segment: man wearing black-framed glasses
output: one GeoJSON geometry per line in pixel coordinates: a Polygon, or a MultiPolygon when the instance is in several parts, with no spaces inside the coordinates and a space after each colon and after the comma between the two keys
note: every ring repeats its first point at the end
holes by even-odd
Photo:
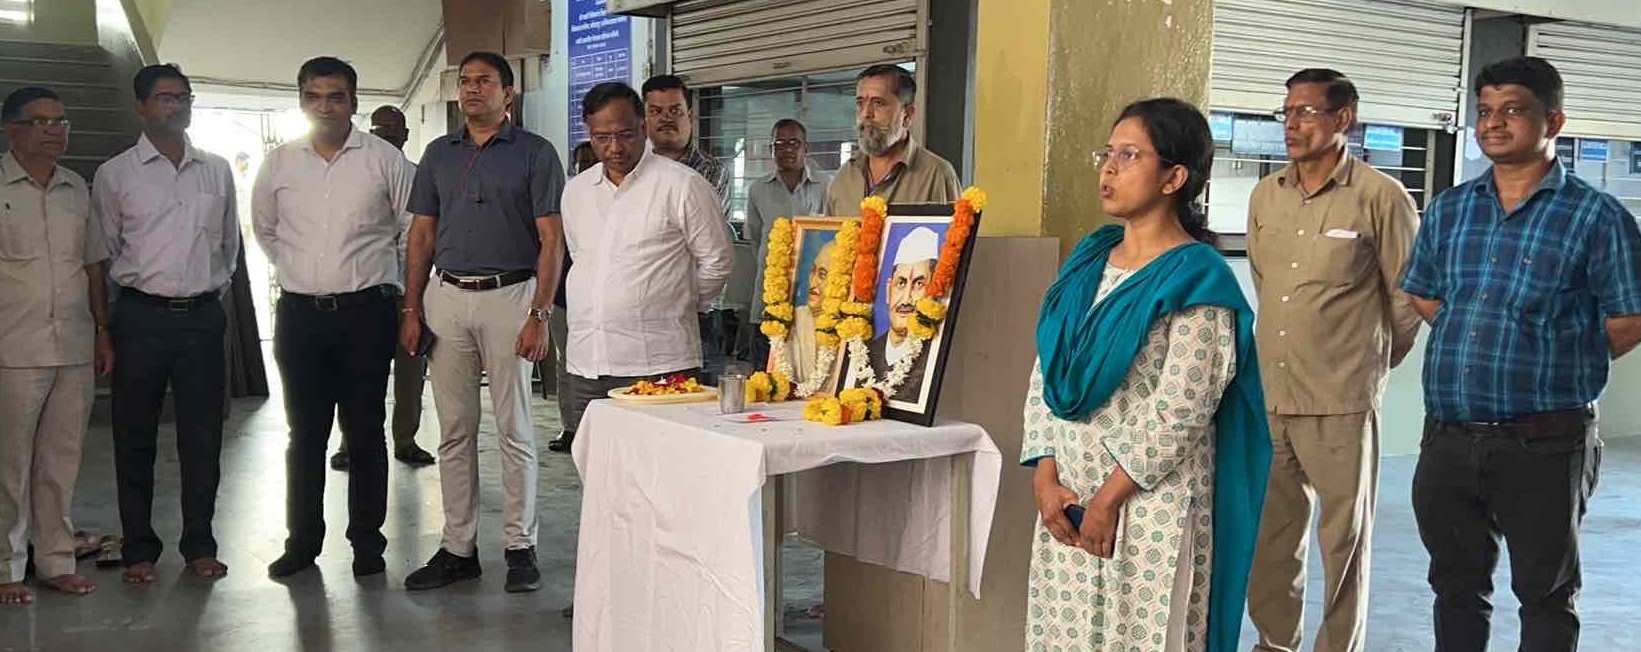
{"type": "Polygon", "coordinates": [[[481,374],[487,378],[500,442],[504,494],[502,544],[508,570],[506,591],[535,591],[541,582],[535,559],[538,453],[530,409],[530,369],[548,353],[548,327],[564,249],[560,205],[565,177],[558,154],[547,140],[509,121],[508,108],[517,98],[511,65],[499,54],[475,51],[461,62],[458,79],[464,125],[429,144],[419,164],[408,208],[414,216],[407,245],[407,293],[399,341],[407,351],[420,351],[425,338],[432,337],[429,365],[441,430],[439,457],[445,524],[441,547],[426,566],[405,578],[407,590],[433,589],[481,575],[477,549],[479,503],[478,438],[481,374]],[[429,275],[435,266],[439,271],[431,288],[429,275]]]}
{"type": "MultiPolygon", "coordinates": [[[[754,243],[758,252],[754,260],[758,262],[749,300],[749,325],[761,321],[764,307],[763,296],[763,273],[769,235],[776,219],[820,215],[825,211],[826,189],[831,176],[811,169],[808,157],[807,127],[795,119],[786,118],[776,121],[771,134],[771,153],[777,170],[759,180],[749,189],[744,232],[746,238],[754,243]]],[[[769,350],[767,338],[762,337],[755,328],[747,328],[742,330],[750,335],[748,360],[759,369],[765,366],[769,350]]]]}
{"type": "Polygon", "coordinates": [[[114,369],[112,405],[117,477],[124,542],[122,552],[125,582],[152,583],[162,545],[151,523],[158,430],[168,385],[174,395],[178,456],[181,468],[183,528],[179,551],[195,576],[221,578],[229,569],[218,559],[212,524],[219,480],[227,382],[226,313],[221,298],[236,268],[241,242],[233,171],[226,159],[194,148],[187,136],[194,96],[188,78],[174,65],[152,65],[139,70],[133,84],[144,132],[136,145],[103,164],[94,177],[93,202],[110,255],[109,276],[120,288],[110,331],[120,363],[114,369]]]}
{"type": "Polygon", "coordinates": [[[1360,652],[1364,649],[1369,583],[1369,553],[1379,470],[1379,409],[1386,375],[1410,350],[1420,322],[1398,284],[1419,221],[1414,202],[1400,183],[1348,152],[1348,135],[1356,122],[1358,95],[1354,84],[1339,71],[1307,68],[1289,78],[1284,106],[1273,113],[1283,122],[1289,164],[1259,182],[1249,201],[1248,248],[1260,310],[1256,334],[1273,443],[1273,459],[1249,591],[1249,614],[1260,634],[1258,652],[1297,652],[1301,646],[1304,594],[1307,552],[1312,514],[1320,507],[1319,533],[1326,584],[1322,623],[1314,645],[1319,652],[1360,652]]]}
{"type": "Polygon", "coordinates": [[[102,266],[107,254],[97,221],[90,214],[89,185],[77,174],[57,164],[66,151],[69,123],[57,93],[42,87],[24,87],[9,94],[0,113],[11,150],[0,159],[0,365],[0,604],[28,604],[35,596],[23,583],[29,543],[33,541],[39,584],[70,595],[89,595],[97,586],[76,573],[75,546],[70,510],[94,393],[93,373],[110,373],[114,352],[105,327],[108,322],[102,266]]]}

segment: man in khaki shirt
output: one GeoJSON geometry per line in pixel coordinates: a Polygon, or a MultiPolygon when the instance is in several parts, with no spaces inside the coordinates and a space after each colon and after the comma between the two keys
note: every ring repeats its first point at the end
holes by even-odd
{"type": "Polygon", "coordinates": [[[0,604],[29,604],[35,596],[23,582],[31,532],[41,584],[70,595],[89,595],[96,585],[76,574],[75,543],[69,513],[94,392],[93,374],[112,371],[113,349],[105,328],[107,314],[101,268],[107,254],[98,224],[90,218],[89,185],[77,174],[56,164],[66,149],[69,125],[62,102],[49,88],[25,87],[13,92],[0,108],[0,118],[12,149],[0,159],[0,604]]]}
{"type": "Polygon", "coordinates": [[[860,202],[868,196],[880,196],[890,203],[953,203],[961,193],[953,165],[937,155],[924,149],[910,136],[910,127],[915,113],[916,79],[909,71],[894,65],[875,65],[857,75],[857,113],[858,151],[835,175],[828,189],[825,208],[829,216],[858,216],[860,202]]]}
{"type": "Polygon", "coordinates": [[[1399,182],[1349,155],[1346,136],[1354,124],[1358,97],[1354,85],[1340,72],[1310,68],[1292,76],[1282,111],[1290,164],[1257,184],[1249,203],[1248,249],[1260,305],[1256,336],[1273,439],[1272,469],[1249,589],[1249,613],[1260,634],[1259,652],[1295,652],[1300,649],[1309,526],[1316,502],[1320,502],[1319,532],[1326,583],[1323,620],[1314,649],[1320,652],[1360,652],[1364,647],[1369,582],[1368,563],[1379,468],[1379,405],[1388,369],[1399,363],[1412,346],[1420,321],[1398,284],[1418,225],[1417,208],[1399,182]]]}

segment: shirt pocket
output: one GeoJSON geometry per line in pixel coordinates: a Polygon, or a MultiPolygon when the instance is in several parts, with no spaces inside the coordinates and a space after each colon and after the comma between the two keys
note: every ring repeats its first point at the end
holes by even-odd
{"type": "Polygon", "coordinates": [[[1317,279],[1330,286],[1341,286],[1354,285],[1371,269],[1373,258],[1367,238],[1358,230],[1347,228],[1323,229],[1313,240],[1311,268],[1317,279]]]}
{"type": "Polygon", "coordinates": [[[219,242],[225,229],[224,216],[227,206],[227,198],[225,194],[205,192],[192,195],[188,198],[190,211],[197,222],[196,226],[200,233],[206,236],[208,243],[214,244],[219,242]]]}
{"type": "Polygon", "coordinates": [[[42,247],[47,243],[41,231],[45,221],[32,211],[24,210],[15,210],[11,203],[7,203],[4,211],[0,213],[0,260],[13,261],[25,261],[40,257],[42,247]]]}

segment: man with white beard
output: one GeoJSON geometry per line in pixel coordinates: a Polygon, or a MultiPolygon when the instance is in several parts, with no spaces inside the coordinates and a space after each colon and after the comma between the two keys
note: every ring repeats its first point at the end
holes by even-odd
{"type": "Polygon", "coordinates": [[[890,203],[947,203],[956,201],[960,193],[956,172],[948,161],[922,148],[910,135],[910,126],[915,115],[916,79],[910,72],[896,65],[874,65],[857,75],[856,100],[858,148],[853,157],[838,171],[828,189],[826,205],[828,216],[857,216],[861,201],[868,196],[880,196],[890,203]]]}

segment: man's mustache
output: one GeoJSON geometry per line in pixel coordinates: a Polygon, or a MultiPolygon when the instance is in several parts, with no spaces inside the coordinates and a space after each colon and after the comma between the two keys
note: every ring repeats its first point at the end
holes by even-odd
{"type": "Polygon", "coordinates": [[[903,302],[895,305],[893,310],[896,312],[911,312],[915,310],[915,305],[910,302],[903,302]]]}

